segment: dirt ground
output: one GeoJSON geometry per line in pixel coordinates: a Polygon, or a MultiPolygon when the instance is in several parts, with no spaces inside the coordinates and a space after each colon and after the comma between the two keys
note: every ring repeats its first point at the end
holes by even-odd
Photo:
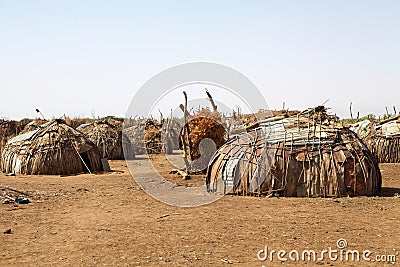
{"type": "MultiPolygon", "coordinates": [[[[131,176],[124,161],[110,161],[113,172],[106,174],[83,174],[72,176],[6,176],[0,173],[0,187],[7,186],[30,193],[30,204],[0,204],[0,266],[44,266],[48,265],[89,266],[230,266],[274,266],[279,265],[366,266],[367,261],[351,262],[330,260],[327,255],[321,262],[295,261],[280,262],[275,255],[272,262],[268,259],[262,262],[256,254],[267,245],[269,250],[303,251],[311,249],[321,251],[330,247],[337,250],[336,241],[341,238],[347,239],[347,249],[363,251],[367,249],[372,251],[371,259],[378,255],[395,255],[399,262],[400,226],[400,164],[382,164],[383,186],[383,196],[330,199],[314,198],[278,198],[225,196],[212,204],[191,208],[177,208],[157,201],[140,189],[131,176]]],[[[204,181],[201,176],[183,182],[179,176],[170,174],[171,180],[183,184],[198,184],[204,181]]],[[[396,263],[374,261],[368,264],[372,266],[391,266],[396,263]]]]}

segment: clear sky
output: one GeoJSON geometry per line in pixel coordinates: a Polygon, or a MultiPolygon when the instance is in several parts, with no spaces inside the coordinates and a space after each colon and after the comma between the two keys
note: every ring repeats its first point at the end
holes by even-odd
{"type": "Polygon", "coordinates": [[[110,115],[123,116],[136,90],[147,80],[164,69],[183,63],[198,61],[214,62],[229,66],[243,73],[255,83],[265,96],[271,108],[281,108],[283,101],[288,108],[301,109],[320,104],[329,98],[328,106],[338,115],[348,117],[349,102],[353,102],[353,110],[363,115],[368,113],[383,114],[386,106],[400,110],[400,1],[337,0],[331,1],[177,1],[70,1],[0,1],[0,117],[15,119],[36,116],[35,108],[39,108],[48,117],[64,115],[86,117],[110,115]]]}

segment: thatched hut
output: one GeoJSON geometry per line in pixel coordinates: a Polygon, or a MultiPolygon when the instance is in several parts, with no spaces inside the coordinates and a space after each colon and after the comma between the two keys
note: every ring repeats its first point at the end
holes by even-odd
{"type": "Polygon", "coordinates": [[[283,196],[312,197],[332,197],[352,195],[375,195],[381,192],[381,176],[376,159],[355,133],[337,124],[337,118],[327,115],[323,107],[317,107],[297,114],[288,118],[275,120],[272,118],[258,124],[246,133],[234,136],[216,152],[208,167],[206,182],[209,191],[245,195],[266,195],[277,193],[283,196]]]}
{"type": "Polygon", "coordinates": [[[104,120],[102,121],[98,121],[91,123],[83,124],[76,128],[83,133],[97,146],[100,153],[102,157],[115,160],[119,160],[124,159],[124,150],[129,159],[135,158],[133,148],[129,140],[123,132],[122,134],[122,125],[109,120],[104,120]]]}
{"type": "Polygon", "coordinates": [[[162,132],[162,124],[150,119],[146,122],[144,134],[143,138],[147,153],[150,154],[159,154],[163,151],[162,132]]]}
{"type": "Polygon", "coordinates": [[[209,109],[205,108],[193,116],[190,117],[188,121],[183,127],[180,134],[180,141],[181,148],[184,152],[184,156],[190,164],[188,171],[198,172],[199,171],[205,171],[207,167],[208,163],[216,149],[217,149],[223,145],[227,139],[228,135],[225,127],[221,122],[221,114],[216,111],[211,112],[209,109]]]}
{"type": "Polygon", "coordinates": [[[136,155],[146,154],[146,149],[144,143],[145,122],[141,119],[127,119],[124,123],[123,132],[128,138],[130,141],[132,145],[135,156],[136,155]]]}
{"type": "Polygon", "coordinates": [[[58,119],[49,122],[32,131],[16,136],[8,141],[2,153],[2,161],[1,168],[4,173],[37,174],[62,175],[79,173],[84,172],[93,172],[102,170],[101,158],[96,146],[82,133],[67,125],[63,120],[58,119]]]}
{"type": "Polygon", "coordinates": [[[185,100],[184,105],[179,105],[184,115],[184,124],[180,132],[180,147],[183,151],[184,158],[187,172],[198,173],[200,172],[205,173],[207,169],[208,162],[212,157],[214,152],[225,143],[228,138],[228,132],[222,122],[222,114],[217,110],[217,106],[206,87],[205,91],[212,108],[212,112],[209,108],[203,108],[193,115],[190,114],[187,109],[188,102],[187,93],[183,90],[184,100],[185,100]]]}
{"type": "Polygon", "coordinates": [[[368,146],[373,153],[377,156],[379,162],[384,163],[400,163],[400,116],[398,116],[379,123],[373,127],[370,134],[365,137],[365,141],[368,146]]]}
{"type": "Polygon", "coordinates": [[[152,119],[127,119],[124,124],[123,132],[129,139],[133,147],[135,155],[150,153],[150,154],[159,153],[171,154],[175,150],[179,150],[179,137],[180,123],[178,119],[174,118],[169,118],[162,122],[158,122],[152,119]]]}
{"type": "MultiPolygon", "coordinates": [[[[28,124],[30,120],[28,119],[24,119],[18,122],[19,121],[10,120],[0,119],[0,154],[3,150],[3,149],[7,143],[8,140],[17,135],[21,133],[26,125],[27,124],[28,124]]],[[[0,164],[1,162],[1,157],[0,159],[0,164]]]]}

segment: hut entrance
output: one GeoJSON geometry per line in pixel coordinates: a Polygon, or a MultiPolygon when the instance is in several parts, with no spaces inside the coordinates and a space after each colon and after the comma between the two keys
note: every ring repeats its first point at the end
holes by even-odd
{"type": "Polygon", "coordinates": [[[87,168],[91,171],[92,171],[92,168],[90,162],[89,157],[87,152],[82,152],[84,153],[80,153],[80,157],[81,157],[84,163],[83,165],[85,172],[88,171],[87,168]]]}

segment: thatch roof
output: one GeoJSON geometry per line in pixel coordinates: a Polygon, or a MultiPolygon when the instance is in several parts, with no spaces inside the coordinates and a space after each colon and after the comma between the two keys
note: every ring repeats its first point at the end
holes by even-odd
{"type": "Polygon", "coordinates": [[[40,119],[36,119],[32,120],[28,123],[27,123],[23,129],[20,133],[20,134],[28,132],[35,130],[40,126],[46,123],[47,121],[48,120],[40,119]]]}
{"type": "Polygon", "coordinates": [[[258,124],[247,133],[234,136],[216,152],[209,165],[206,182],[209,191],[249,195],[265,195],[277,192],[284,196],[306,196],[313,197],[320,196],[375,195],[379,193],[381,188],[381,176],[376,159],[355,133],[337,124],[335,117],[328,116],[323,108],[309,109],[296,115],[283,119],[265,121],[258,124]]]}
{"type": "Polygon", "coordinates": [[[82,132],[97,146],[100,153],[102,157],[110,159],[124,159],[124,149],[126,155],[129,155],[129,159],[134,158],[134,154],[132,146],[129,140],[126,135],[122,133],[122,124],[109,120],[103,120],[81,125],[76,129],[82,132]]]}
{"type": "Polygon", "coordinates": [[[96,146],[82,133],[69,126],[62,120],[57,119],[49,122],[32,131],[16,136],[8,141],[2,153],[2,172],[7,173],[36,174],[72,174],[90,171],[101,171],[102,167],[99,153],[96,146]]]}

